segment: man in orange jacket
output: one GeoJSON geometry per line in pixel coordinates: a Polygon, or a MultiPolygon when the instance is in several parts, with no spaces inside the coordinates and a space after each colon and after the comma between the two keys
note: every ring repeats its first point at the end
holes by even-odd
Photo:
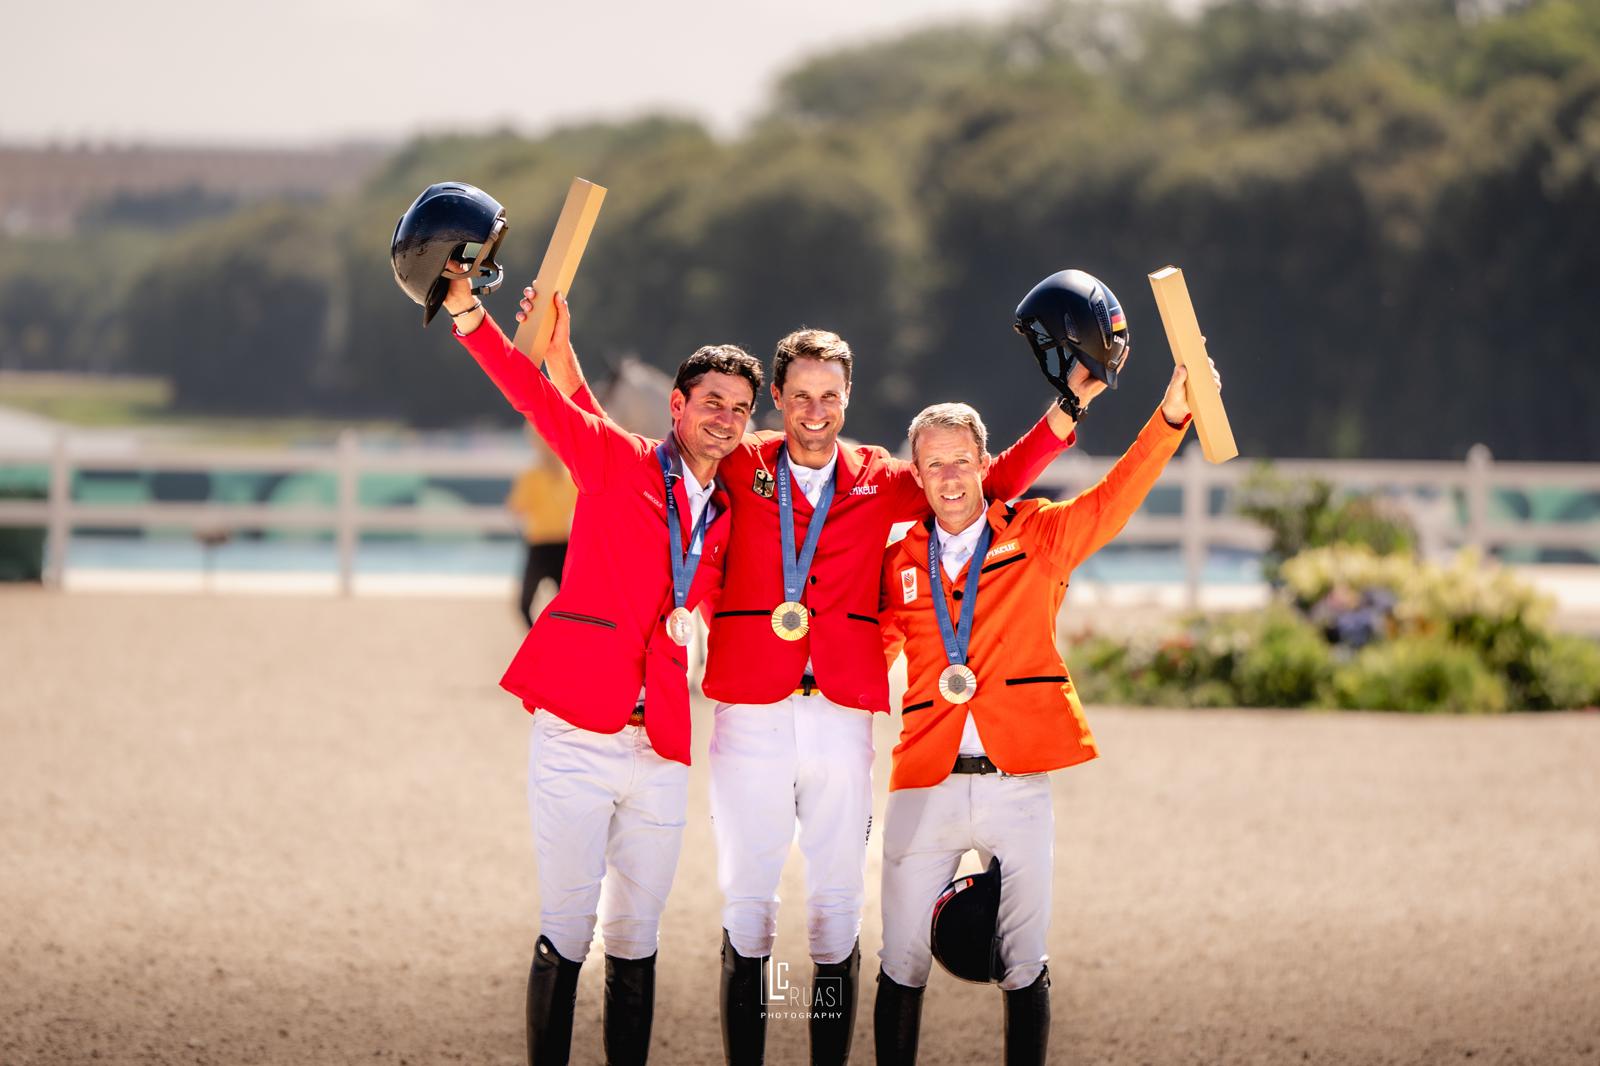
{"type": "MultiPolygon", "coordinates": [[[[984,477],[990,467],[985,427],[977,412],[966,404],[937,404],[919,413],[908,429],[916,474],[933,514],[888,550],[882,573],[880,611],[886,655],[891,664],[904,648],[908,673],[900,741],[894,750],[885,831],[882,897],[883,935],[874,1029],[879,1065],[915,1063],[922,996],[931,968],[930,930],[933,907],[966,851],[976,849],[984,864],[997,857],[1002,877],[998,920],[1007,1066],[1045,1062],[1049,1025],[1049,984],[1045,948],[1051,903],[1053,816],[1047,772],[1092,759],[1098,751],[1055,641],[1055,622],[1071,571],[1118,533],[1139,506],[1182,440],[1190,416],[1184,368],[1175,369],[1162,402],[1129,450],[1099,483],[1068,502],[1026,499],[1013,506],[985,492],[984,477]]],[[[1107,386],[1080,378],[1073,390],[1083,407],[1107,386]]]]}

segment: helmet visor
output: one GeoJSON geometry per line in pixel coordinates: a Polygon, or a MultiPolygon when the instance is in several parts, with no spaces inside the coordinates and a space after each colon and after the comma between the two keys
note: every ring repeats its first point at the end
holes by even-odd
{"type": "Polygon", "coordinates": [[[1027,338],[1036,349],[1056,347],[1061,343],[1052,336],[1042,323],[1038,319],[1029,317],[1015,323],[1014,327],[1018,333],[1027,338]]]}

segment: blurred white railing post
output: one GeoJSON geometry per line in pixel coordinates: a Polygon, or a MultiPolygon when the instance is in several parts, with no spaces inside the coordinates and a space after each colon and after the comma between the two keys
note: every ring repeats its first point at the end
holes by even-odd
{"type": "Polygon", "coordinates": [[[337,448],[337,495],[336,532],[339,576],[338,584],[340,595],[349,597],[353,592],[353,578],[358,537],[359,468],[359,439],[356,430],[346,429],[339,434],[337,448]]]}
{"type": "Polygon", "coordinates": [[[1485,549],[1488,518],[1489,495],[1491,486],[1492,453],[1486,445],[1479,443],[1469,449],[1466,459],[1466,519],[1465,542],[1480,552],[1485,549]]]}
{"type": "Polygon", "coordinates": [[[1182,523],[1181,544],[1185,575],[1185,602],[1188,610],[1198,610],[1200,603],[1200,591],[1206,558],[1206,525],[1209,515],[1209,494],[1202,449],[1195,441],[1186,448],[1180,461],[1182,493],[1182,523]]]}
{"type": "Polygon", "coordinates": [[[63,586],[65,568],[71,528],[69,512],[71,505],[72,479],[67,448],[67,432],[59,429],[54,435],[52,443],[48,497],[48,512],[44,582],[47,587],[59,589],[63,586]]]}

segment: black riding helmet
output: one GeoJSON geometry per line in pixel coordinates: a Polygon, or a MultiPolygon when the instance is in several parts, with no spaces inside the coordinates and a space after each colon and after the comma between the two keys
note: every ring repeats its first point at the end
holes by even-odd
{"type": "Polygon", "coordinates": [[[998,858],[993,858],[984,873],[958,877],[941,892],[934,905],[931,924],[931,953],[949,973],[960,979],[977,983],[991,983],[1001,980],[1004,975],[997,924],[1002,880],[998,858]]]}
{"type": "Polygon", "coordinates": [[[1115,389],[1118,375],[1131,351],[1131,340],[1121,306],[1108,286],[1092,275],[1076,269],[1059,271],[1040,281],[1024,298],[1015,311],[1014,329],[1028,340],[1044,375],[1065,395],[1068,376],[1074,364],[1080,360],[1096,378],[1115,389]]]}
{"type": "Polygon", "coordinates": [[[507,227],[504,208],[484,191],[461,182],[443,182],[429,186],[406,211],[397,224],[391,244],[391,256],[396,282],[424,311],[425,328],[437,312],[453,279],[473,278],[472,293],[480,295],[496,291],[503,279],[503,271],[494,258],[507,227]],[[449,269],[450,260],[466,263],[470,256],[471,267],[458,273],[449,269]]]}

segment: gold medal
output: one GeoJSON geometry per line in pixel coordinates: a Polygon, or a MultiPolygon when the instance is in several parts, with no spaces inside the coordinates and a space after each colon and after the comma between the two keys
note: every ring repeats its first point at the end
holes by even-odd
{"type": "Polygon", "coordinates": [[[977,681],[975,673],[964,664],[950,664],[938,677],[938,688],[942,696],[949,702],[955,704],[963,704],[972,699],[976,693],[977,681]]]}
{"type": "Polygon", "coordinates": [[[669,615],[666,621],[666,632],[673,641],[680,646],[686,646],[690,641],[693,631],[693,621],[691,612],[686,607],[677,607],[669,615]]]}
{"type": "Polygon", "coordinates": [[[774,633],[780,638],[789,641],[797,641],[804,637],[809,630],[808,611],[803,604],[793,601],[785,601],[772,611],[771,622],[774,633]]]}

